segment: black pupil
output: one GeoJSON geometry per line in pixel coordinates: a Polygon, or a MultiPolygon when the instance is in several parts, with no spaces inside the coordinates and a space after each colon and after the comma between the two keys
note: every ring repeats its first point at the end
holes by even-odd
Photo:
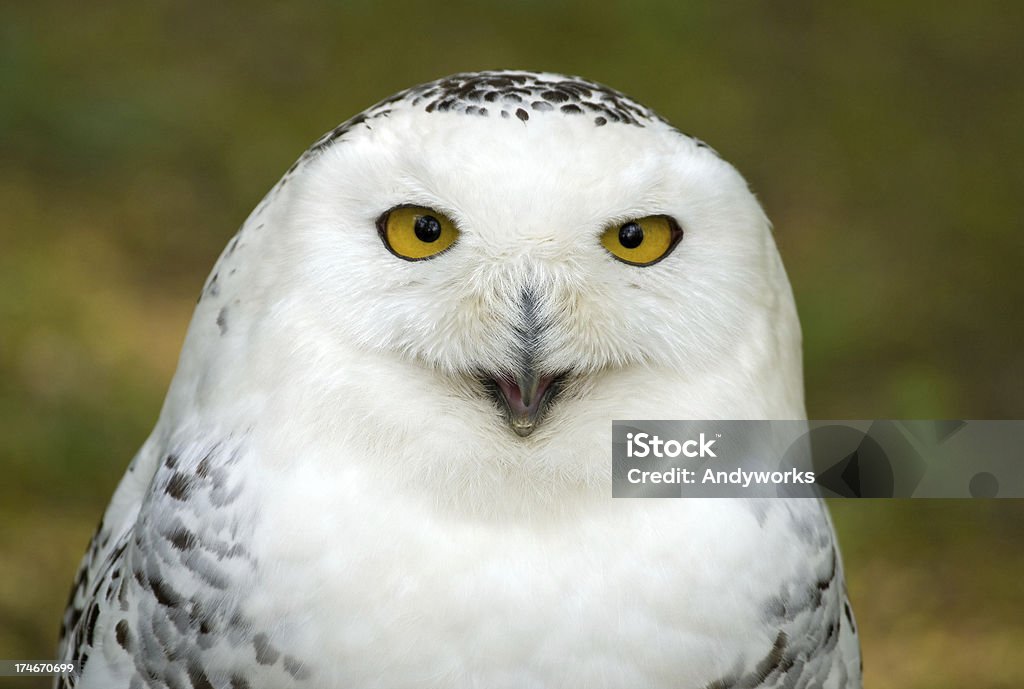
{"type": "Polygon", "coordinates": [[[629,250],[637,247],[643,242],[644,236],[643,229],[635,222],[625,223],[620,229],[618,237],[621,245],[629,250]]]}
{"type": "Polygon", "coordinates": [[[423,242],[428,243],[434,242],[440,237],[442,230],[440,222],[435,217],[428,215],[417,217],[414,228],[416,237],[423,242]]]}

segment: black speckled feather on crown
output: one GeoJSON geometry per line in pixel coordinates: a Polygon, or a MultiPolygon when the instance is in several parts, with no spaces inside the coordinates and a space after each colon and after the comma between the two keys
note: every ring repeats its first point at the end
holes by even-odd
{"type": "MultiPolygon", "coordinates": [[[[525,124],[536,114],[559,114],[569,117],[590,118],[594,126],[601,127],[611,123],[642,128],[653,123],[673,126],[657,113],[622,93],[609,87],[574,76],[520,71],[482,71],[456,74],[401,91],[354,116],[323,135],[306,150],[287,171],[277,186],[282,186],[293,172],[358,126],[368,126],[375,119],[388,116],[400,109],[420,109],[426,113],[450,113],[518,120],[525,124]]],[[[699,147],[714,151],[703,141],[681,131],[699,147]]]]}

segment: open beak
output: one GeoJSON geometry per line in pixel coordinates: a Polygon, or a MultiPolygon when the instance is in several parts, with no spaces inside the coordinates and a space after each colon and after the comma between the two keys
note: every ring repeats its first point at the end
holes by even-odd
{"type": "Polygon", "coordinates": [[[523,437],[530,435],[535,429],[542,418],[544,412],[556,394],[560,383],[560,377],[548,375],[542,377],[531,370],[513,377],[502,375],[491,378],[496,387],[497,396],[503,404],[507,412],[510,425],[514,432],[523,437]]]}

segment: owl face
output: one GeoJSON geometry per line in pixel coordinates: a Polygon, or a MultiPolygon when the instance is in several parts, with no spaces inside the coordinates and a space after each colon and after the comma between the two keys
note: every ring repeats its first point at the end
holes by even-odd
{"type": "MultiPolygon", "coordinates": [[[[466,76],[448,89],[440,82],[397,96],[318,144],[313,155],[292,174],[270,212],[284,228],[273,235],[274,322],[291,355],[358,397],[369,387],[378,387],[376,399],[393,395],[423,404],[422,416],[456,431],[485,428],[509,448],[530,447],[609,425],[610,418],[701,418],[766,414],[748,399],[750,388],[774,366],[791,378],[794,352],[799,379],[799,329],[767,219],[739,174],[705,145],[683,134],[624,96],[589,83],[555,75],[520,75],[522,83],[502,82],[505,72],[466,76]]],[[[798,414],[799,401],[779,408],[790,416],[798,414]]]]}

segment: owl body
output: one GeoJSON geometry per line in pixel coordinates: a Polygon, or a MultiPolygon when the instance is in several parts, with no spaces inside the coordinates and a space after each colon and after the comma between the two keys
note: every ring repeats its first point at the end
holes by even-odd
{"type": "Polygon", "coordinates": [[[599,687],[860,686],[859,654],[832,529],[822,503],[814,500],[612,500],[609,422],[615,418],[803,418],[799,323],[767,219],[737,172],[709,149],[619,93],[582,80],[548,74],[496,72],[460,75],[401,93],[326,134],[280,180],[225,249],[202,292],[159,423],[117,488],[81,570],[65,622],[62,657],[79,660],[80,674],[60,679],[58,687],[599,687]],[[661,232],[664,245],[644,254],[661,232]]]}

